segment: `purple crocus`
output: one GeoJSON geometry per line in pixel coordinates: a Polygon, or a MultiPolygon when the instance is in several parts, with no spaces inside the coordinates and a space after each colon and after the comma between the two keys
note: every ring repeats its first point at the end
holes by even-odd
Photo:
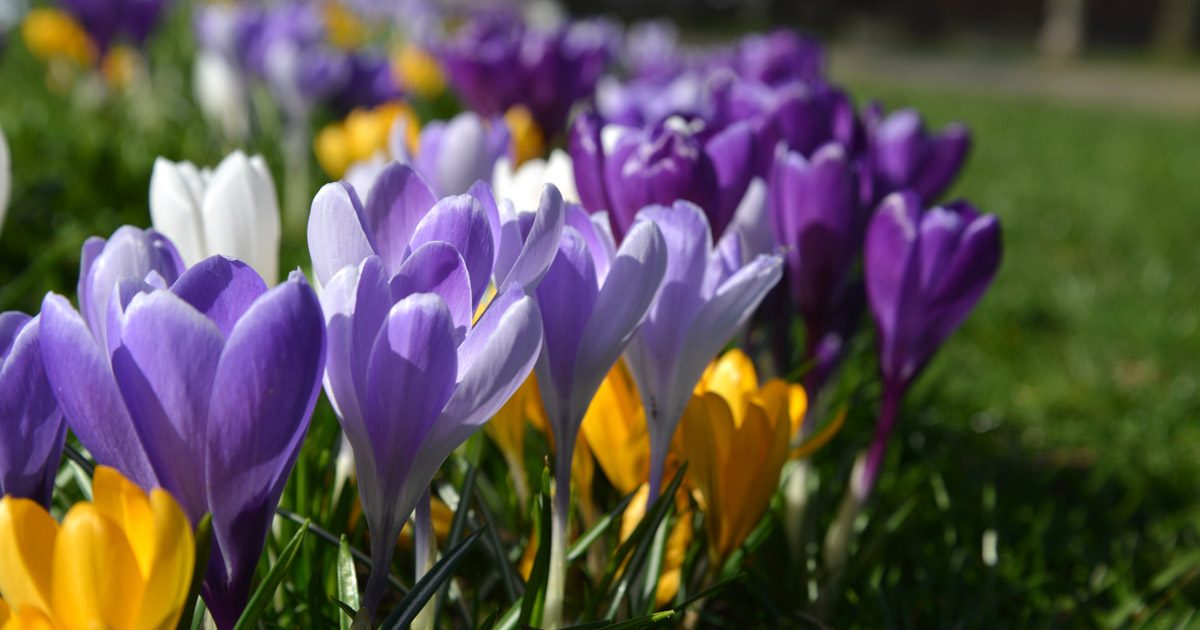
{"type": "Polygon", "coordinates": [[[408,148],[406,122],[400,119],[395,123],[389,137],[389,149],[395,160],[412,165],[440,196],[464,194],[477,181],[491,182],[496,160],[511,155],[511,139],[508,127],[501,118],[494,118],[488,121],[470,111],[459,114],[447,121],[438,121],[427,124],[421,130],[415,155],[408,148]]]}
{"type": "Polygon", "coordinates": [[[912,191],[891,194],[882,202],[866,233],[865,274],[868,299],[877,327],[879,364],[884,386],[882,414],[861,475],[857,477],[853,491],[859,501],[864,503],[875,485],[904,392],[941,345],[960,326],[991,283],[1001,261],[1001,230],[995,215],[980,215],[968,203],[960,202],[922,212],[921,199],[912,191]]]}
{"type": "Polygon", "coordinates": [[[364,205],[354,187],[344,182],[326,184],[313,200],[308,229],[308,240],[315,276],[325,285],[345,266],[355,266],[371,255],[379,255],[391,276],[399,274],[415,251],[431,241],[446,241],[455,247],[467,268],[470,291],[461,302],[445,297],[454,313],[469,316],[480,303],[490,282],[500,289],[515,281],[528,289],[536,285],[551,262],[564,220],[563,200],[555,187],[547,185],[536,212],[515,213],[507,202],[497,205],[487,184],[477,183],[468,194],[438,199],[418,173],[407,165],[394,163],[384,168],[371,188],[364,205]]]}
{"type": "Polygon", "coordinates": [[[827,144],[808,158],[779,146],[770,180],[769,206],[772,226],[777,245],[784,250],[791,299],[805,320],[806,340],[805,359],[814,365],[805,383],[810,395],[816,395],[833,366],[839,359],[842,346],[840,319],[849,304],[856,302],[854,293],[862,291],[861,285],[854,285],[851,270],[860,253],[866,216],[860,211],[858,175],[846,150],[840,144],[827,144]]]}
{"type": "Polygon", "coordinates": [[[912,109],[902,109],[885,116],[878,104],[868,108],[864,115],[871,168],[875,176],[877,195],[882,196],[894,191],[910,189],[918,195],[923,203],[932,204],[953,181],[962,167],[970,147],[970,134],[968,129],[960,123],[951,123],[934,135],[928,132],[919,113],[912,109]]]}
{"type": "Polygon", "coordinates": [[[105,52],[119,39],[123,39],[136,47],[142,47],[151,32],[157,24],[166,0],[61,0],[63,5],[82,25],[101,53],[105,52]]]}
{"type": "Polygon", "coordinates": [[[570,206],[556,256],[535,292],[546,336],[536,370],[541,397],[556,440],[555,496],[551,542],[551,553],[545,623],[554,628],[560,619],[564,585],[566,537],[569,515],[572,453],[586,410],[605,376],[619,358],[654,299],[668,265],[668,251],[661,232],[651,221],[642,222],[632,228],[620,248],[616,248],[604,213],[589,216],[578,206],[570,206]]]}
{"type": "Polygon", "coordinates": [[[735,47],[730,64],[739,76],[769,84],[776,85],[792,81],[817,82],[823,78],[825,59],[824,52],[819,42],[789,29],[778,29],[766,34],[752,34],[743,38],[735,47]]]}
{"type": "MultiPolygon", "coordinates": [[[[531,372],[543,338],[537,307],[519,284],[512,283],[493,300],[477,323],[471,324],[471,312],[460,307],[471,286],[464,257],[449,241],[434,239],[418,247],[391,279],[381,258],[371,255],[358,266],[345,267],[332,278],[322,295],[331,342],[325,386],[354,452],[363,509],[371,534],[373,572],[367,582],[362,610],[368,616],[374,613],[383,593],[397,536],[447,456],[500,408],[531,372]]],[[[449,221],[473,222],[468,212],[461,212],[449,221]]],[[[453,226],[443,222],[440,228],[453,233],[453,226]]]]}
{"type": "Polygon", "coordinates": [[[39,317],[31,317],[23,313],[10,311],[0,314],[0,436],[0,496],[9,495],[31,499],[49,508],[56,474],[66,434],[66,427],[44,370],[40,342],[39,317]]]}
{"type": "Polygon", "coordinates": [[[754,175],[756,140],[752,127],[744,123],[735,123],[705,138],[703,122],[689,123],[675,116],[645,130],[614,125],[603,125],[595,114],[583,114],[575,119],[569,142],[577,188],[584,206],[590,212],[609,211],[618,241],[628,232],[637,213],[649,204],[671,204],[681,199],[704,205],[714,233],[720,236],[731,221],[754,175]]]}
{"type": "Polygon", "coordinates": [[[435,49],[453,87],[473,110],[485,116],[500,115],[514,105],[524,105],[549,137],[562,128],[571,107],[576,101],[589,97],[611,58],[615,56],[613,29],[608,23],[596,21],[578,21],[545,30],[532,28],[510,15],[495,12],[478,15],[435,49]]]}
{"type": "Polygon", "coordinates": [[[661,290],[629,345],[627,357],[645,408],[651,447],[650,498],[656,498],[660,488],[667,451],[676,428],[694,388],[707,365],[748,318],[782,275],[783,260],[779,255],[762,254],[747,262],[743,258],[740,235],[730,231],[714,249],[712,234],[705,213],[697,205],[679,200],[671,206],[651,206],[642,211],[635,226],[653,224],[660,228],[666,244],[667,266],[661,290]]]}
{"type": "Polygon", "coordinates": [[[115,467],[145,488],[163,487],[173,494],[194,524],[207,512],[213,515],[214,544],[202,592],[219,628],[231,628],[246,605],[252,578],[278,502],[306,432],[320,384],[324,358],[324,326],[317,297],[298,272],[273,290],[245,263],[218,256],[201,261],[168,285],[153,259],[175,251],[161,236],[126,230],[84,258],[87,304],[108,290],[104,336],[62,296],[49,293],[43,303],[41,317],[42,351],[47,377],[74,433],[99,463],[115,467]],[[155,245],[147,250],[127,245],[138,240],[155,245]]]}

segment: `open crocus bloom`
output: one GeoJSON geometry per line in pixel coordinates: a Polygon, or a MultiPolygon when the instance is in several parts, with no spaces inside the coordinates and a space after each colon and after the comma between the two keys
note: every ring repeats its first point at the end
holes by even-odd
{"type": "Polygon", "coordinates": [[[247,156],[239,150],[224,158],[215,169],[200,169],[186,160],[176,163],[160,157],[155,162],[150,185],[150,215],[155,228],[174,243],[185,264],[190,266],[209,256],[224,255],[249,263],[271,286],[277,282],[281,226],[275,187],[266,163],[261,156],[247,156]]]}
{"type": "Polygon", "coordinates": [[[708,367],[684,413],[679,432],[680,457],[689,463],[687,477],[699,494],[704,512],[710,558],[717,568],[748,536],[766,510],[777,485],[782,467],[788,456],[790,436],[799,428],[808,402],[801,387],[773,380],[760,387],[752,364],[747,356],[734,349],[708,367]]]}
{"type": "Polygon", "coordinates": [[[16,312],[0,313],[0,494],[31,499],[45,506],[49,506],[66,433],[63,417],[45,374],[40,342],[39,318],[16,312]]]}
{"type": "MultiPolygon", "coordinates": [[[[204,587],[205,600],[220,628],[231,628],[245,606],[254,572],[278,501],[304,438],[319,388],[324,358],[324,328],[317,296],[297,271],[273,290],[246,264],[219,256],[206,259],[188,270],[168,287],[156,271],[140,277],[127,272],[146,265],[128,263],[116,277],[107,302],[106,337],[94,333],[64,297],[51,293],[44,299],[41,316],[42,351],[48,378],[73,432],[102,465],[113,465],[144,488],[163,487],[176,497],[193,524],[206,513],[212,513],[214,542],[204,587]]],[[[107,247],[95,260],[116,263],[107,247]]]]}
{"type": "Polygon", "coordinates": [[[467,194],[438,199],[420,174],[408,165],[393,163],[383,169],[363,204],[355,187],[345,182],[326,184],[314,198],[308,226],[308,239],[314,272],[322,285],[330,282],[335,274],[346,266],[357,266],[370,255],[379,255],[390,276],[396,275],[412,254],[427,242],[444,241],[460,254],[468,272],[469,298],[461,304],[453,301],[449,304],[457,315],[475,313],[491,283],[502,288],[515,281],[528,289],[537,285],[553,258],[564,221],[563,200],[553,185],[546,187],[536,211],[517,213],[508,202],[497,204],[488,185],[478,181],[467,194]]]}
{"type": "Polygon", "coordinates": [[[385,586],[396,537],[446,457],[499,409],[529,375],[542,343],[541,323],[536,306],[519,283],[502,290],[475,324],[469,309],[470,282],[463,256],[447,241],[435,240],[418,247],[391,280],[382,259],[372,255],[357,266],[345,267],[330,280],[322,296],[329,333],[329,361],[325,379],[326,389],[354,451],[362,505],[372,536],[373,571],[365,589],[363,610],[372,615],[385,586]]]}
{"type": "Polygon", "coordinates": [[[651,497],[656,497],[661,484],[667,451],[678,422],[705,367],[756,309],[765,295],[778,281],[782,272],[782,258],[776,255],[760,255],[749,261],[743,259],[739,236],[736,232],[729,232],[714,249],[706,215],[693,203],[681,201],[672,206],[651,206],[640,212],[638,224],[654,224],[660,229],[666,242],[667,268],[661,290],[630,344],[627,354],[629,365],[638,385],[646,412],[652,452],[650,474],[651,497]]]}
{"type": "Polygon", "coordinates": [[[431,122],[421,129],[415,154],[410,150],[408,126],[409,122],[399,118],[392,128],[389,143],[392,159],[412,165],[425,179],[439,196],[463,194],[477,181],[490,181],[495,163],[500,158],[511,154],[511,135],[508,127],[502,119],[485,120],[473,112],[464,112],[447,121],[431,122]]]}
{"type": "Polygon", "coordinates": [[[186,601],[196,558],[192,530],[182,509],[166,491],[157,488],[147,493],[112,469],[98,466],[93,481],[93,502],[76,503],[59,526],[41,506],[30,500],[8,497],[0,499],[0,608],[0,624],[8,622],[20,628],[64,628],[160,629],[176,627],[186,601]]]}

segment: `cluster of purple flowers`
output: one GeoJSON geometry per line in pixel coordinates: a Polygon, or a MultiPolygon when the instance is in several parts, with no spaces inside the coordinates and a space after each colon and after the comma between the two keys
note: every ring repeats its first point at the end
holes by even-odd
{"type": "MultiPolygon", "coordinates": [[[[470,22],[436,48],[455,87],[469,106],[488,117],[524,104],[549,134],[565,132],[579,200],[565,200],[558,187],[547,183],[536,208],[517,207],[482,181],[463,187],[424,179],[420,168],[394,163],[382,168],[365,190],[345,181],[325,185],[313,200],[306,234],[320,299],[298,270],[275,288],[242,262],[216,255],[187,268],[167,237],[130,227],[83,245],[77,311],[63,295],[47,294],[40,315],[0,314],[0,491],[47,501],[67,426],[95,459],[144,486],[169,489],[194,522],[211,512],[215,537],[203,593],[219,627],[231,627],[245,606],[255,566],[323,383],[355,455],[363,511],[372,534],[373,571],[362,607],[370,615],[380,602],[396,537],[448,455],[497,411],[531,373],[536,373],[560,454],[549,589],[560,601],[572,448],[589,404],[608,371],[624,354],[638,385],[652,442],[651,497],[659,492],[668,445],[704,367],[752,316],[781,278],[790,298],[772,319],[804,319],[810,395],[816,395],[835,371],[867,305],[874,316],[884,402],[877,437],[868,454],[866,493],[875,481],[904,391],[981,298],[1001,262],[999,223],[963,202],[935,205],[963,164],[970,137],[960,125],[929,133],[917,112],[862,109],[824,77],[822,51],[813,41],[785,31],[750,37],[719,51],[683,52],[662,29],[640,31],[620,53],[607,23],[568,23],[547,32],[492,14],[470,22]],[[625,78],[600,78],[623,58],[625,78]]],[[[301,117],[316,97],[350,93],[355,104],[392,96],[375,61],[329,49],[309,3],[265,8],[208,7],[200,20],[201,43],[269,84],[285,110],[301,117]]]]}

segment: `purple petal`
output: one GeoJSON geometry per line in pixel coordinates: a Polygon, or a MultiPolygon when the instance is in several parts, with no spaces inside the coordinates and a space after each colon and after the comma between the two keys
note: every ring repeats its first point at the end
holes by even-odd
{"type": "Polygon", "coordinates": [[[207,502],[212,512],[214,533],[220,549],[220,557],[209,562],[224,562],[227,594],[244,604],[276,507],[307,430],[319,388],[325,348],[322,315],[316,295],[298,273],[256,301],[236,325],[216,366],[207,432],[207,502]]]}
{"type": "Polygon", "coordinates": [[[732,219],[734,212],[744,196],[754,174],[756,145],[754,133],[748,123],[740,122],[724,129],[706,143],[704,150],[712,162],[716,173],[719,197],[715,199],[696,200],[700,203],[704,204],[709,216],[712,232],[718,238],[722,235],[732,219]]]}
{"type": "Polygon", "coordinates": [[[171,288],[173,292],[214,322],[224,336],[229,336],[237,322],[258,297],[267,291],[265,282],[252,267],[240,261],[222,256],[214,256],[201,261],[183,273],[171,288]]]}
{"type": "Polygon", "coordinates": [[[602,122],[597,114],[586,112],[577,117],[572,125],[568,143],[569,152],[572,158],[573,170],[578,192],[583,205],[591,212],[610,211],[612,207],[608,199],[604,178],[604,164],[605,158],[600,136],[601,132],[602,122]]]}
{"type": "Polygon", "coordinates": [[[170,291],[136,295],[127,309],[120,335],[120,346],[112,358],[113,372],[132,419],[160,483],[176,497],[194,523],[207,511],[204,475],[206,437],[214,374],[226,341],[217,326],[170,291]]]}
{"type": "Polygon", "coordinates": [[[0,496],[9,495],[32,499],[45,507],[49,506],[66,433],[66,427],[45,373],[39,337],[39,319],[30,320],[23,314],[10,312],[0,315],[0,328],[6,328],[14,321],[25,319],[24,325],[6,350],[0,373],[0,413],[4,426],[3,437],[0,441],[0,496]]]}
{"type": "Polygon", "coordinates": [[[341,183],[331,183],[322,187],[313,200],[307,228],[307,241],[315,275],[321,284],[328,283],[334,275],[345,266],[357,266],[363,259],[374,254],[374,247],[365,227],[361,205],[353,189],[341,183]]]}
{"type": "Polygon", "coordinates": [[[648,207],[639,214],[640,222],[651,222],[660,229],[665,249],[666,268],[657,297],[647,316],[640,336],[645,340],[651,353],[658,357],[673,357],[679,354],[687,328],[707,296],[701,294],[712,247],[712,239],[706,217],[698,207],[688,202],[680,202],[671,207],[659,206],[648,207]]]}
{"type": "MultiPolygon", "coordinates": [[[[400,301],[389,312],[386,324],[380,331],[371,356],[368,375],[366,412],[367,428],[376,452],[376,458],[384,500],[392,497],[401,491],[408,468],[434,422],[441,413],[454,390],[457,374],[457,352],[453,322],[450,313],[440,298],[431,294],[417,294],[400,301]]],[[[407,514],[397,516],[407,518],[407,514]]]]}
{"type": "Polygon", "coordinates": [[[635,225],[620,248],[598,297],[591,317],[587,322],[577,362],[576,391],[583,393],[573,402],[583,405],[573,410],[581,419],[596,390],[627,346],[654,303],[665,281],[671,253],[663,231],[651,221],[642,221],[635,225]]]}
{"type": "Polygon", "coordinates": [[[489,221],[480,203],[471,195],[460,195],[443,199],[435,205],[416,227],[412,235],[410,247],[415,249],[428,242],[443,241],[456,248],[465,262],[469,277],[473,304],[478,304],[486,290],[491,274],[494,252],[489,221]]]}
{"type": "Polygon", "coordinates": [[[107,312],[110,296],[118,281],[125,276],[140,280],[145,279],[152,272],[157,273],[169,285],[176,280],[185,267],[173,244],[164,236],[153,230],[143,230],[129,226],[122,226],[106,242],[98,239],[91,239],[85,244],[81,268],[79,298],[81,312],[93,333],[101,340],[107,337],[107,312]]]}
{"type": "Polygon", "coordinates": [[[370,192],[364,211],[364,223],[376,250],[393,274],[398,270],[408,251],[409,243],[418,224],[435,205],[436,199],[425,180],[408,165],[394,163],[387,166],[376,181],[370,192]]]}
{"type": "Polygon", "coordinates": [[[971,137],[968,129],[962,124],[951,124],[929,142],[925,162],[920,173],[913,182],[912,186],[926,203],[931,202],[940,196],[959,173],[970,149],[971,137]]]}
{"type": "Polygon", "coordinates": [[[920,255],[916,245],[918,239],[920,203],[914,193],[893,193],[884,199],[871,222],[866,237],[864,271],[869,302],[879,331],[880,365],[885,376],[892,379],[908,379],[915,370],[915,365],[907,356],[907,350],[916,342],[915,337],[919,329],[920,285],[920,255]]]}
{"type": "Polygon", "coordinates": [[[501,241],[502,218],[495,197],[491,188],[486,182],[481,180],[474,183],[470,188],[467,193],[478,201],[485,212],[488,218],[494,244],[499,244],[501,241]]]}
{"type": "Polygon", "coordinates": [[[159,485],[115,381],[107,357],[78,314],[62,296],[51,293],[44,299],[41,314],[40,339],[47,377],[70,428],[100,464],[114,467],[143,488],[152,488],[159,485]]]}
{"type": "Polygon", "coordinates": [[[13,344],[18,336],[32,318],[27,314],[17,311],[7,311],[0,314],[0,357],[4,357],[8,355],[13,344]]]}
{"type": "MultiPolygon", "coordinates": [[[[545,369],[539,364],[539,382],[549,391],[565,396],[571,393],[575,376],[578,352],[581,344],[585,326],[592,315],[599,291],[592,257],[582,236],[572,228],[565,228],[563,232],[557,255],[535,292],[543,324],[545,369]]],[[[552,403],[547,401],[548,412],[552,403]]]]}
{"type": "Polygon", "coordinates": [[[497,270],[497,286],[506,286],[511,282],[515,282],[528,289],[536,286],[542,279],[556,254],[564,223],[564,202],[557,188],[548,184],[543,189],[538,209],[534,215],[532,225],[526,234],[521,235],[522,245],[515,259],[501,279],[497,270]]]}
{"type": "Polygon", "coordinates": [[[442,297],[449,309],[460,339],[470,326],[474,315],[474,309],[471,292],[471,285],[464,260],[457,249],[444,241],[431,241],[417,248],[404,263],[390,283],[393,296],[396,301],[417,293],[434,293],[442,297]]]}

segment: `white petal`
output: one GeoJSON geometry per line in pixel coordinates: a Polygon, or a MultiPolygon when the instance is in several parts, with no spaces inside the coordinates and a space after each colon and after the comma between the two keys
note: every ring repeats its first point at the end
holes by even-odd
{"type": "Polygon", "coordinates": [[[205,236],[202,216],[200,211],[202,190],[197,194],[200,183],[194,165],[184,162],[177,164],[160,157],[156,159],[152,172],[149,195],[149,208],[152,225],[173,242],[185,264],[191,265],[206,257],[205,236]]]}

